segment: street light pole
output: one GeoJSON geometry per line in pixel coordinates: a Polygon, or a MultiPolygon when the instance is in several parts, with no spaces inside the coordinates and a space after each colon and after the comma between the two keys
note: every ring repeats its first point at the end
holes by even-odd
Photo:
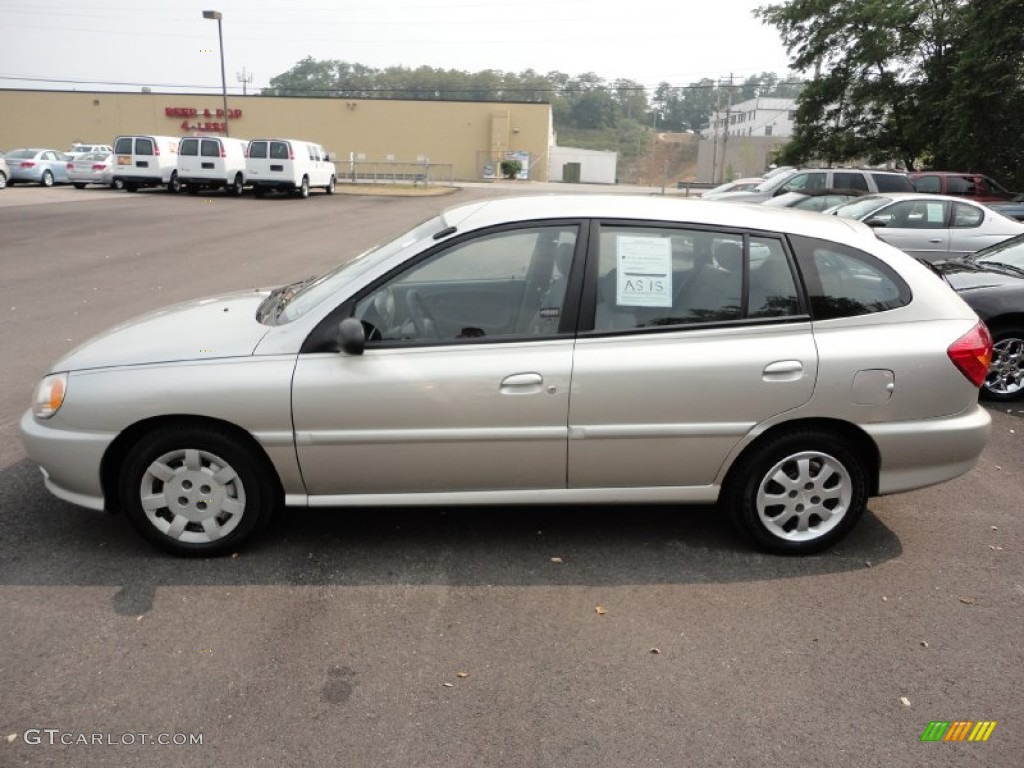
{"type": "Polygon", "coordinates": [[[222,83],[223,112],[224,120],[224,132],[225,136],[230,136],[229,129],[229,123],[226,80],[222,28],[222,13],[218,11],[208,10],[204,10],[202,13],[204,19],[213,19],[217,20],[218,30],[220,60],[222,83]]]}

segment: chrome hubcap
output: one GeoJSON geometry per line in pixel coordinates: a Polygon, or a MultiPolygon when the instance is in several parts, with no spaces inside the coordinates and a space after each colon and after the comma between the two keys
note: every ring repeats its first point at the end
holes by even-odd
{"type": "Polygon", "coordinates": [[[852,480],[846,468],[834,458],[824,453],[811,451],[798,453],[784,459],[771,468],[762,480],[757,492],[756,507],[761,523],[769,533],[781,539],[800,542],[814,540],[826,534],[838,525],[849,510],[852,498],[852,480]]]}
{"type": "Polygon", "coordinates": [[[185,543],[208,543],[225,537],[235,529],[241,520],[245,509],[245,491],[240,479],[234,469],[221,458],[211,453],[194,449],[181,449],[164,454],[150,464],[143,475],[140,490],[140,501],[148,519],[156,528],[169,537],[185,543]]]}
{"type": "Polygon", "coordinates": [[[985,380],[985,388],[996,394],[1007,395],[1017,393],[1024,387],[1024,339],[1014,338],[1008,338],[997,342],[993,348],[993,358],[985,380]]]}

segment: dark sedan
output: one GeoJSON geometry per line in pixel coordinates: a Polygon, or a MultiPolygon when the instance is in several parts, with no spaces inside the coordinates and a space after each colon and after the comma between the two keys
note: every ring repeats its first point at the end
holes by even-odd
{"type": "Polygon", "coordinates": [[[1007,401],[1024,397],[1024,235],[1019,235],[965,257],[933,265],[976,312],[989,328],[995,341],[992,363],[981,390],[982,395],[990,400],[1007,401]]]}

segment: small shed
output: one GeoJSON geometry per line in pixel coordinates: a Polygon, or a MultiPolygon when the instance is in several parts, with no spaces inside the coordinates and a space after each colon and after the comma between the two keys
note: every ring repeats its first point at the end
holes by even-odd
{"type": "Polygon", "coordinates": [[[618,152],[606,151],[557,146],[552,146],[549,151],[549,179],[554,182],[605,184],[616,184],[618,152]]]}

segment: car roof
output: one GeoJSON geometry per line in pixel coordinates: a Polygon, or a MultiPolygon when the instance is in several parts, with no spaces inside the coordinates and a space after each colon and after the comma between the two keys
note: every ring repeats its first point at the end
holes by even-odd
{"type": "Polygon", "coordinates": [[[710,200],[615,194],[561,194],[499,198],[451,207],[443,213],[445,223],[461,229],[476,229],[508,223],[540,220],[590,218],[663,221],[669,223],[702,225],[802,235],[852,243],[861,242],[866,238],[877,242],[872,230],[860,223],[810,212],[710,200]]]}
{"type": "Polygon", "coordinates": [[[979,207],[984,207],[984,205],[974,200],[960,196],[956,196],[923,192],[885,192],[866,195],[858,199],[875,198],[888,198],[894,201],[911,199],[914,200],[925,200],[930,201],[935,200],[965,203],[979,207]]]}

